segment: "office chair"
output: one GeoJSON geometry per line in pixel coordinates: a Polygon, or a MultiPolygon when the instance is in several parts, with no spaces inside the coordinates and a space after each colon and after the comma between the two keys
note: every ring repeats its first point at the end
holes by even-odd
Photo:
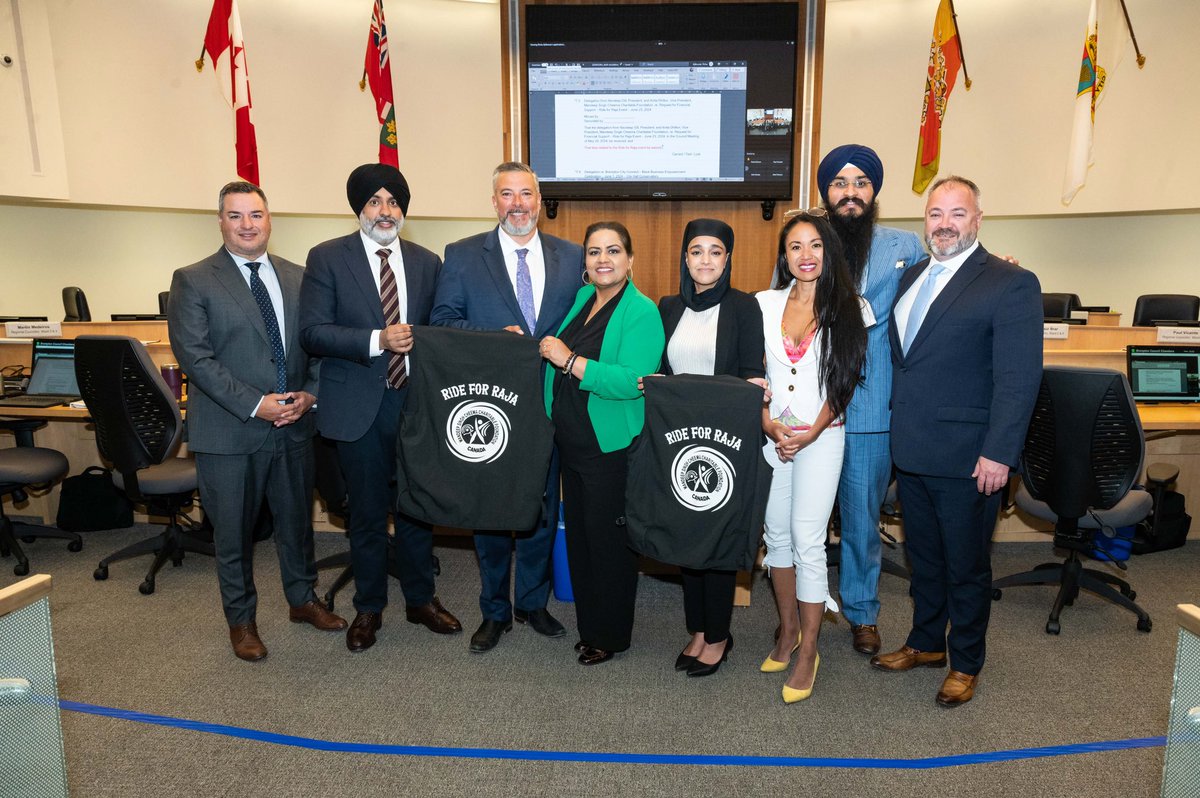
{"type": "Polygon", "coordinates": [[[68,322],[88,322],[92,320],[85,294],[79,287],[70,286],[62,288],[62,297],[65,314],[63,321],[68,322]]]}
{"type": "Polygon", "coordinates": [[[30,543],[36,538],[51,538],[68,540],[68,551],[77,552],[82,549],[82,540],[78,534],[45,526],[12,521],[4,512],[3,498],[10,495],[15,503],[26,501],[26,488],[46,486],[64,477],[69,469],[68,459],[60,452],[52,449],[28,446],[0,450],[0,556],[7,557],[10,553],[17,558],[14,575],[23,576],[29,573],[29,562],[17,539],[30,543]]]}
{"type": "Polygon", "coordinates": [[[182,421],[176,401],[141,342],[126,336],[81,336],[76,339],[76,373],[80,391],[96,427],[96,442],[101,455],[114,465],[114,483],[135,502],[144,504],[149,515],[167,516],[168,524],[161,534],[126,547],[100,561],[94,573],[95,580],[106,580],[110,563],[152,553],[155,558],[138,590],[146,596],[154,592],[156,574],[168,559],[176,566],[181,565],[186,551],[213,556],[212,543],[195,536],[180,525],[179,518],[191,504],[197,481],[194,460],[174,457],[182,438],[182,421]]]}
{"type": "Polygon", "coordinates": [[[1061,293],[1042,293],[1043,313],[1045,319],[1070,319],[1072,311],[1082,309],[1082,304],[1077,294],[1061,293]]]}
{"type": "Polygon", "coordinates": [[[158,312],[161,316],[167,313],[169,298],[169,291],[163,291],[158,293],[158,312]]]}
{"type": "Polygon", "coordinates": [[[1133,486],[1142,469],[1145,442],[1136,407],[1125,375],[1110,369],[1048,366],[1045,370],[1021,458],[1022,485],[1017,489],[1016,504],[1029,514],[1054,523],[1054,546],[1068,551],[1066,561],[1041,564],[1032,570],[992,581],[993,599],[999,600],[1005,587],[1028,585],[1061,585],[1045,627],[1048,634],[1060,634],[1059,617],[1064,607],[1073,604],[1083,588],[1136,614],[1138,631],[1151,631],[1151,617],[1133,601],[1136,594],[1127,582],[1107,572],[1083,567],[1080,554],[1109,559],[1093,545],[1094,530],[1133,526],[1152,512],[1152,494],[1133,486]]]}
{"type": "Polygon", "coordinates": [[[1156,321],[1195,321],[1200,318],[1200,296],[1177,294],[1150,294],[1137,297],[1132,325],[1143,327],[1156,326],[1156,321]]]}

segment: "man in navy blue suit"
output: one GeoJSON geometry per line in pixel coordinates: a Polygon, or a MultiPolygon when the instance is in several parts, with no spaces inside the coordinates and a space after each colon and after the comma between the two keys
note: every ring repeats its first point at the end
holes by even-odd
{"type": "Polygon", "coordinates": [[[1011,469],[1017,464],[1040,383],[1042,362],[1042,314],[1039,282],[1034,274],[989,254],[976,240],[982,217],[977,185],[954,175],[937,181],[929,191],[925,213],[925,235],[931,258],[907,271],[900,282],[889,331],[893,360],[891,441],[912,575],[913,623],[905,645],[895,652],[873,656],[871,665],[886,672],[945,666],[949,652],[950,669],[935,700],[946,707],[971,701],[983,666],[991,599],[990,544],[1002,495],[1011,469]]]}
{"type": "MultiPolygon", "coordinates": [[[[556,334],[582,284],[583,254],[581,246],[537,231],[541,200],[536,174],[525,164],[506,161],[494,170],[492,203],[500,222],[496,229],[447,245],[429,323],[478,330],[505,330],[538,338],[556,334]]],[[[547,637],[562,637],[566,630],[546,609],[549,592],[549,567],[557,521],[559,497],[557,453],[549,469],[542,521],[534,529],[515,531],[515,591],[510,601],[514,534],[477,530],[474,537],[481,578],[480,604],[483,622],[470,640],[470,651],[480,654],[494,648],[515,619],[547,637]]]]}
{"type": "Polygon", "coordinates": [[[398,237],[412,196],[401,171],[385,164],[366,164],[354,169],[347,182],[347,199],[359,222],[359,231],[317,245],[310,251],[300,292],[299,318],[303,347],[321,362],[322,385],[316,423],[322,436],[334,441],[348,489],[350,551],[356,587],[354,602],[357,614],[346,635],[347,648],[358,653],[374,645],[388,597],[389,513],[394,515],[396,557],[408,620],[443,635],[462,631],[459,621],[443,607],[435,595],[431,529],[401,515],[395,507],[396,440],[408,386],[406,356],[413,346],[412,324],[427,324],[440,262],[436,254],[398,237]]]}

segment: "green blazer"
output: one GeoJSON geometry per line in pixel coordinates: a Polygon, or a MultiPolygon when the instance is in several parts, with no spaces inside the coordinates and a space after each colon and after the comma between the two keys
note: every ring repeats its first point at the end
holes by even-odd
{"type": "MultiPolygon", "coordinates": [[[[598,360],[589,360],[580,388],[588,392],[588,413],[601,450],[607,453],[627,447],[644,427],[644,398],[637,387],[638,378],[657,372],[665,345],[665,336],[660,315],[653,301],[642,295],[631,282],[616,307],[605,331],[598,360]]],[[[595,286],[585,285],[578,292],[574,303],[558,331],[562,332],[595,293],[595,286]]],[[[548,415],[552,407],[554,370],[548,367],[545,382],[545,402],[548,415]]]]}

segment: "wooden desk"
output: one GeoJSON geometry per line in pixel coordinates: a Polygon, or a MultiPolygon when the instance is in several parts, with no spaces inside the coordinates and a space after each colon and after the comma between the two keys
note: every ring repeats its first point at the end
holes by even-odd
{"type": "Polygon", "coordinates": [[[1120,325],[1120,320],[1121,314],[1118,312],[1105,312],[1089,311],[1088,314],[1087,326],[1115,327],[1120,325]]]}

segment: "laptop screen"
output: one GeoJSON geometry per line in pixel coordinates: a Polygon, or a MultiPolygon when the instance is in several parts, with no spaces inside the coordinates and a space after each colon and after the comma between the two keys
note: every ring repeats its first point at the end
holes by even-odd
{"type": "Polygon", "coordinates": [[[1200,347],[1184,346],[1173,346],[1129,345],[1127,349],[1127,364],[1128,376],[1133,395],[1137,401],[1150,402],[1200,402],[1200,347]]]}
{"type": "Polygon", "coordinates": [[[74,368],[75,342],[70,339],[34,339],[32,346],[32,372],[27,394],[32,395],[51,394],[78,395],[79,391],[74,368]]]}

